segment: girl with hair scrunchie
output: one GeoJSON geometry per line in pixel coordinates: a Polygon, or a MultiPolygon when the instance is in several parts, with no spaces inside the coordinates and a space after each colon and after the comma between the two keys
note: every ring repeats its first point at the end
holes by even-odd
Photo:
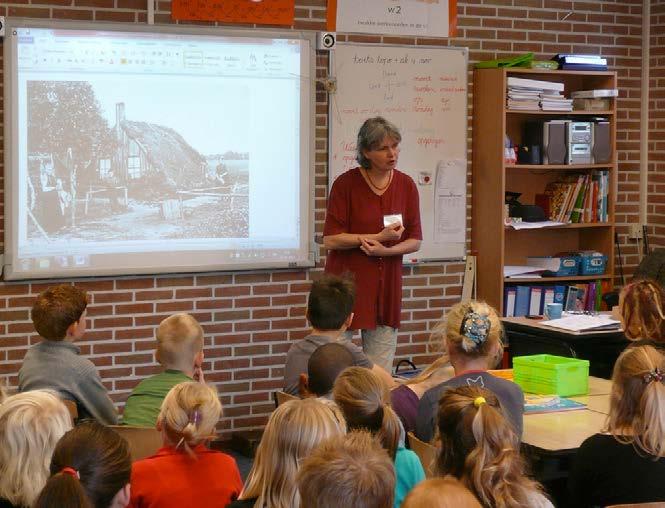
{"type": "Polygon", "coordinates": [[[172,387],[163,401],[156,428],[162,432],[163,446],[156,454],[133,464],[131,482],[131,508],[178,508],[192,504],[199,508],[226,506],[240,494],[242,482],[235,460],[227,454],[207,448],[206,444],[215,437],[215,429],[220,419],[222,407],[215,389],[207,385],[196,382],[185,382],[172,387]]]}

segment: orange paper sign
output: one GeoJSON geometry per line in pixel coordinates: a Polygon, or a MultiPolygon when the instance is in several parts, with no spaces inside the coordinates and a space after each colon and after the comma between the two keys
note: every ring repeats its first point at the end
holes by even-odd
{"type": "Polygon", "coordinates": [[[295,0],[172,0],[172,19],[177,20],[193,20],[270,25],[281,25],[292,26],[294,18],[294,6],[295,0]]]}

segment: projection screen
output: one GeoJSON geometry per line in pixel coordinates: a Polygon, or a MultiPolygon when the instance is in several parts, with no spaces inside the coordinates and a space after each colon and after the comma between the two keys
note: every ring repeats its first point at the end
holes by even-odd
{"type": "Polygon", "coordinates": [[[187,272],[313,266],[310,253],[312,207],[314,51],[310,37],[296,32],[229,31],[191,28],[188,32],[170,27],[39,22],[34,20],[10,20],[5,41],[5,279],[20,279],[88,275],[187,272]]]}

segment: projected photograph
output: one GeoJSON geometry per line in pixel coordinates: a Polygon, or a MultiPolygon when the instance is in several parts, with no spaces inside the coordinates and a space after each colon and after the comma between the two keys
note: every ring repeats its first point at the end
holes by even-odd
{"type": "Polygon", "coordinates": [[[243,111],[249,107],[249,92],[240,86],[225,88],[216,83],[199,84],[194,88],[181,81],[161,83],[152,76],[144,81],[105,77],[98,80],[74,81],[27,81],[27,231],[29,240],[36,243],[52,240],[81,241],[106,241],[215,238],[247,238],[249,234],[249,124],[243,111]]]}

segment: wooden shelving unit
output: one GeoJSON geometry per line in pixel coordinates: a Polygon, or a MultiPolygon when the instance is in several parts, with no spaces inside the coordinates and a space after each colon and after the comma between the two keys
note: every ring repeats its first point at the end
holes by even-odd
{"type": "Polygon", "coordinates": [[[613,244],[617,170],[616,157],[616,100],[612,98],[610,110],[561,112],[510,110],[506,108],[507,77],[513,76],[564,83],[564,96],[569,97],[571,91],[617,88],[617,78],[615,72],[553,71],[530,69],[505,68],[501,69],[479,69],[474,72],[473,145],[473,167],[472,249],[478,253],[477,264],[478,297],[503,312],[504,285],[512,285],[556,282],[562,284],[613,278],[614,270],[613,244]],[[505,190],[521,192],[520,203],[533,204],[536,193],[542,193],[547,183],[557,180],[569,172],[585,173],[595,170],[609,170],[608,222],[599,223],[582,223],[548,228],[515,230],[504,225],[505,190]],[[507,134],[514,144],[522,144],[525,123],[529,121],[570,118],[580,121],[585,117],[596,118],[601,117],[610,122],[612,162],[603,164],[546,165],[504,164],[504,138],[507,134]],[[597,250],[608,256],[607,270],[603,276],[590,276],[508,279],[503,276],[503,268],[507,265],[526,265],[526,257],[553,255],[559,251],[597,250]]]}

